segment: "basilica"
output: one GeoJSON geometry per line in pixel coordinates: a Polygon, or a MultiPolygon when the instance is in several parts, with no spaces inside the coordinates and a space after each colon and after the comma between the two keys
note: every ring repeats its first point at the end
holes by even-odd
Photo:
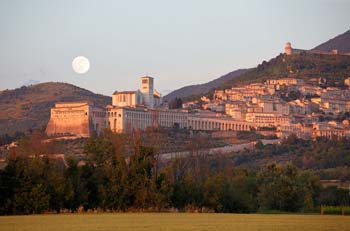
{"type": "Polygon", "coordinates": [[[141,90],[114,92],[112,96],[112,104],[102,108],[95,105],[90,102],[57,102],[51,110],[51,115],[46,130],[47,135],[73,135],[85,137],[89,137],[94,132],[99,133],[104,129],[110,129],[114,132],[121,133],[139,129],[143,130],[149,127],[176,127],[182,129],[207,130],[249,130],[254,126],[250,122],[234,120],[228,117],[219,117],[214,113],[197,114],[182,110],[170,110],[161,106],[162,102],[161,94],[154,89],[154,78],[149,76],[141,77],[141,90]]]}

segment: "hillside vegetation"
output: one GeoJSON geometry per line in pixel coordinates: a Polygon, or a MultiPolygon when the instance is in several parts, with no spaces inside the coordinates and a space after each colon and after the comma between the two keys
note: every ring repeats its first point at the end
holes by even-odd
{"type": "MultiPolygon", "coordinates": [[[[343,82],[345,78],[350,77],[350,56],[342,55],[327,55],[315,54],[303,52],[304,53],[289,56],[282,54],[268,61],[264,61],[255,68],[249,69],[244,73],[224,83],[208,92],[206,95],[211,96],[216,89],[228,89],[234,86],[238,86],[253,83],[261,83],[269,79],[274,79],[288,77],[293,77],[308,80],[315,78],[317,79],[321,77],[326,78],[328,82],[328,86],[336,86],[341,87],[345,84],[343,82]]],[[[202,95],[192,95],[192,96],[184,98],[184,101],[199,99],[202,95]]]]}
{"type": "Polygon", "coordinates": [[[49,82],[26,87],[24,86],[18,89],[1,91],[0,94],[0,135],[8,134],[13,135],[16,131],[23,132],[27,131],[29,129],[46,127],[50,114],[50,108],[57,102],[80,101],[89,101],[99,106],[105,106],[111,102],[111,98],[106,96],[100,95],[67,83],[57,83],[49,82]]]}
{"type": "Polygon", "coordinates": [[[350,180],[350,156],[348,151],[350,148],[350,142],[346,139],[342,139],[338,140],[334,139],[319,138],[316,140],[305,140],[297,138],[294,134],[285,139],[280,144],[264,145],[260,142],[257,143],[255,149],[248,150],[248,149],[232,154],[231,159],[236,167],[240,167],[259,168],[263,166],[267,166],[270,163],[276,163],[284,165],[290,163],[301,169],[313,172],[322,179],[339,179],[345,181],[350,180]]]}
{"type": "Polygon", "coordinates": [[[302,54],[287,56],[282,54],[274,58],[267,62],[263,62],[255,68],[248,71],[242,75],[221,85],[220,88],[228,88],[234,85],[248,84],[254,82],[263,82],[268,79],[271,79],[287,77],[294,77],[307,80],[313,78],[318,78],[322,77],[327,78],[328,81],[336,84],[336,82],[341,82],[350,75],[350,56],[340,55],[325,55],[306,53],[300,53],[302,54]]]}

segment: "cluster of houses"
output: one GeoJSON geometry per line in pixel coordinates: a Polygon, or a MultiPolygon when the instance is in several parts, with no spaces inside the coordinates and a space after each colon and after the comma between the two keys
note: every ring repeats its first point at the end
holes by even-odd
{"type": "MultiPolygon", "coordinates": [[[[350,128],[348,118],[350,118],[350,90],[331,87],[324,87],[324,78],[317,82],[313,81],[305,82],[304,80],[295,78],[268,79],[263,83],[253,83],[248,85],[222,90],[216,90],[212,98],[202,97],[200,101],[186,102],[182,107],[189,110],[204,110],[214,112],[219,116],[228,116],[234,120],[249,122],[257,129],[273,129],[278,137],[284,137],[293,133],[303,138],[315,138],[319,136],[336,137],[350,136],[350,128]]],[[[345,85],[349,87],[350,81],[349,77],[345,81],[345,85]]]]}

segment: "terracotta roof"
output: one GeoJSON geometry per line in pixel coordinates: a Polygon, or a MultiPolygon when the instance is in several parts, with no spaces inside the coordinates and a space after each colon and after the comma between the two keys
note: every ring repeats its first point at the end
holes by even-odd
{"type": "Polygon", "coordinates": [[[71,101],[73,102],[69,101],[65,102],[63,101],[55,102],[55,104],[81,104],[92,103],[90,101],[86,100],[84,101],[71,101]]]}
{"type": "Polygon", "coordinates": [[[116,91],[112,94],[114,95],[121,94],[134,94],[137,92],[135,91],[116,91]]]}

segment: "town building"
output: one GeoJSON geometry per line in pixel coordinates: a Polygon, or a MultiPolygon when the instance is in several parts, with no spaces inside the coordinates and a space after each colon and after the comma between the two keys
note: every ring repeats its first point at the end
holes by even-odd
{"type": "Polygon", "coordinates": [[[104,129],[109,129],[114,132],[119,133],[129,132],[135,130],[144,130],[150,127],[161,127],[208,131],[241,131],[260,130],[274,133],[281,138],[293,134],[306,139],[322,136],[327,137],[350,137],[350,127],[347,119],[342,123],[332,122],[328,120],[338,120],[350,112],[350,89],[343,90],[333,87],[321,88],[310,80],[306,83],[302,80],[294,78],[269,79],[264,83],[255,83],[223,90],[216,90],[213,99],[203,96],[200,100],[189,102],[183,104],[184,109],[168,109],[167,104],[162,102],[161,94],[154,89],[154,78],[147,76],[141,78],[141,89],[133,91],[117,91],[113,93],[111,105],[101,108],[89,102],[58,102],[51,110],[51,115],[46,131],[48,135],[71,135],[87,137],[94,133],[99,133],[104,129]],[[282,90],[284,94],[295,90],[302,93],[294,100],[282,97],[280,86],[289,86],[282,90]]]}
{"type": "Polygon", "coordinates": [[[321,109],[322,110],[326,113],[350,112],[350,91],[348,90],[342,90],[331,88],[327,88],[327,91],[323,92],[320,99],[321,109]]]}

